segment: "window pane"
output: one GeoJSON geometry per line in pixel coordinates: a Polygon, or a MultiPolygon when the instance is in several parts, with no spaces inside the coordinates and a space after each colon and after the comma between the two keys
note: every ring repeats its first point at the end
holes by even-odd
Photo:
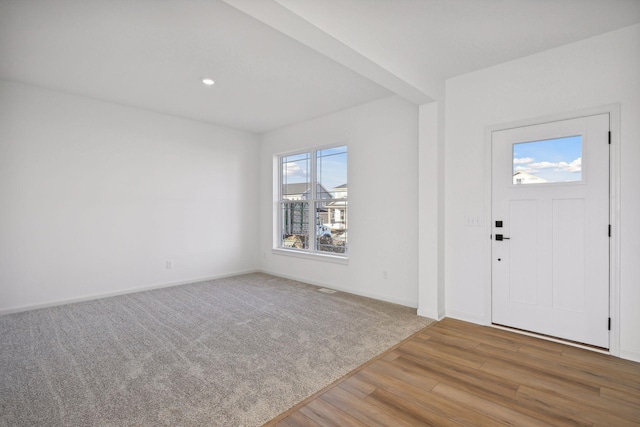
{"type": "Polygon", "coordinates": [[[283,200],[296,200],[309,199],[311,186],[311,156],[309,152],[297,155],[282,157],[282,185],[281,196],[283,200]]]}
{"type": "Polygon", "coordinates": [[[320,253],[328,253],[346,255],[347,251],[347,198],[348,194],[347,175],[347,145],[280,157],[280,227],[278,240],[281,248],[288,248],[320,253]]]}
{"type": "Polygon", "coordinates": [[[561,138],[513,144],[513,184],[532,184],[562,182],[573,182],[582,180],[582,169],[581,165],[582,151],[582,136],[573,136],[561,138]]]}
{"type": "Polygon", "coordinates": [[[317,248],[318,252],[325,252],[343,254],[347,254],[347,200],[341,200],[316,202],[316,226],[317,248]]]}
{"type": "Polygon", "coordinates": [[[323,150],[317,151],[317,199],[324,199],[347,198],[347,146],[342,146],[323,150]]]}
{"type": "Polygon", "coordinates": [[[281,203],[282,226],[281,247],[287,248],[308,249],[309,235],[309,202],[298,201],[300,202],[285,202],[281,203]]]}

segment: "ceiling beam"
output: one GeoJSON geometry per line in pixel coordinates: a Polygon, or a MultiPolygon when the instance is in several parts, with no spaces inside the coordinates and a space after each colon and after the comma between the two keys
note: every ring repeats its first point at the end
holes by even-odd
{"type": "Polygon", "coordinates": [[[434,99],[413,85],[400,78],[304,19],[278,3],[270,0],[223,0],[228,4],[271,27],[317,51],[331,59],[348,68],[417,105],[433,102],[434,99]]]}

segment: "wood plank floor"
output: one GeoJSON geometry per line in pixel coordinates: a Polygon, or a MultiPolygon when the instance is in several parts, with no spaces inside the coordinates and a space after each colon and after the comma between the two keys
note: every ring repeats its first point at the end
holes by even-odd
{"type": "Polygon", "coordinates": [[[556,426],[640,426],[640,364],[585,350],[506,331],[450,319],[445,319],[432,325],[266,424],[271,427],[308,426],[494,426],[498,425],[527,426],[549,425],[556,426]]]}

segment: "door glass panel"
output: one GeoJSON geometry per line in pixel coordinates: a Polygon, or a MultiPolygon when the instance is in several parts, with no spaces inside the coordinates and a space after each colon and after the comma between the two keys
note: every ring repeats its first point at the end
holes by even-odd
{"type": "Polygon", "coordinates": [[[513,144],[513,184],[531,184],[560,183],[582,181],[582,135],[513,144]]]}

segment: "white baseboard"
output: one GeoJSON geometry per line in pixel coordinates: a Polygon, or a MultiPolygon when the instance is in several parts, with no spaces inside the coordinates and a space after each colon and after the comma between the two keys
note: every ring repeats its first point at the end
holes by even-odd
{"type": "Polygon", "coordinates": [[[461,311],[446,309],[446,316],[451,318],[468,322],[481,325],[487,325],[484,315],[473,314],[461,311]]]}
{"type": "Polygon", "coordinates": [[[425,318],[433,319],[438,321],[442,320],[445,316],[444,314],[440,314],[434,311],[430,310],[418,309],[417,314],[422,317],[427,317],[425,318]]]}
{"type": "Polygon", "coordinates": [[[640,363],[640,352],[637,351],[620,349],[620,358],[640,363]]]}
{"type": "Polygon", "coordinates": [[[257,270],[239,271],[237,272],[220,274],[212,276],[188,279],[175,282],[169,282],[158,284],[150,285],[111,292],[88,295],[83,297],[55,300],[42,303],[0,309],[0,315],[4,315],[9,314],[62,305],[105,298],[122,295],[182,285],[230,277],[257,272],[257,270]]]}
{"type": "Polygon", "coordinates": [[[259,272],[286,279],[293,280],[313,285],[327,288],[343,292],[366,297],[378,300],[392,303],[412,308],[417,308],[417,303],[406,299],[389,297],[385,295],[381,295],[376,293],[361,291],[360,290],[343,287],[328,283],[324,283],[299,277],[289,275],[285,275],[267,270],[259,270],[259,272]]]}

